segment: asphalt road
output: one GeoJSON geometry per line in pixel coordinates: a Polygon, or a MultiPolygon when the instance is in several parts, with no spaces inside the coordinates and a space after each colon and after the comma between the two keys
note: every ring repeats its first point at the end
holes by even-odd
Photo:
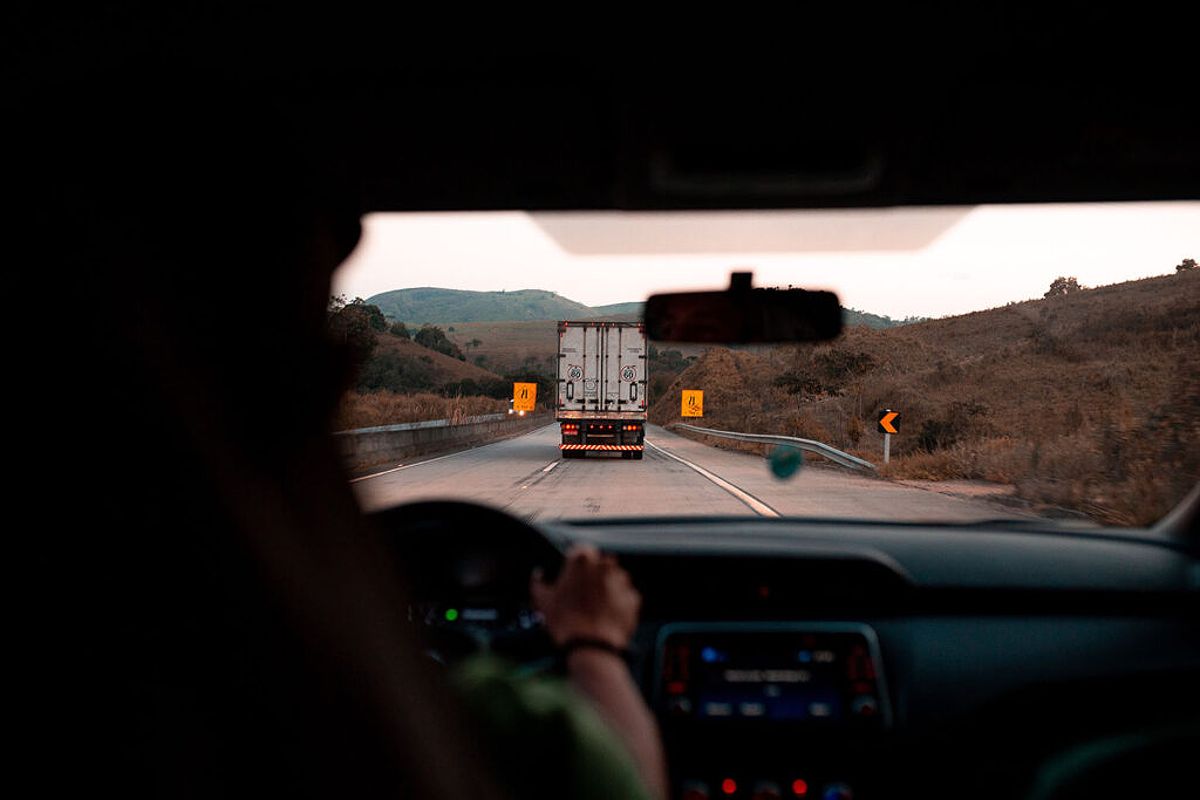
{"type": "Polygon", "coordinates": [[[956,496],[847,472],[839,468],[807,466],[789,480],[776,479],[761,456],[716,449],[676,435],[656,426],[648,426],[646,455],[640,462],[607,456],[565,460],[559,457],[557,423],[520,436],[453,454],[407,462],[355,479],[353,486],[366,511],[418,500],[459,499],[481,502],[529,519],[670,515],[722,515],[805,516],[896,520],[957,522],[1023,515],[989,500],[956,496]]]}

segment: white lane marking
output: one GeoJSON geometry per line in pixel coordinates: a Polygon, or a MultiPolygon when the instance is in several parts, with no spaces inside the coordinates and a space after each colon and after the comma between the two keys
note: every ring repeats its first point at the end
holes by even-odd
{"type": "Polygon", "coordinates": [[[353,483],[388,474],[404,469],[405,465],[401,464],[394,468],[351,479],[349,482],[353,483]]]}
{"type": "Polygon", "coordinates": [[[555,460],[549,464],[541,470],[543,473],[547,473],[556,467],[562,462],[559,460],[555,460]]]}
{"type": "Polygon", "coordinates": [[[353,483],[415,467],[441,460],[461,453],[452,453],[426,460],[405,465],[400,465],[392,469],[387,470],[352,479],[350,482],[353,483]]]}
{"type": "Polygon", "coordinates": [[[645,444],[663,454],[687,466],[729,493],[748,506],[761,516],[772,517],[780,517],[779,513],[769,506],[743,490],[698,465],[668,451],[646,439],[645,444]]]}

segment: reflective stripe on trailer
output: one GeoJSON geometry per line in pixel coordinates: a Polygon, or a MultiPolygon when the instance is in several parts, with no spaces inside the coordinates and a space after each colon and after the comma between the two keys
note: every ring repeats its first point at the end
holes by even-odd
{"type": "Polygon", "coordinates": [[[560,444],[560,450],[596,450],[619,451],[640,451],[644,450],[644,445],[619,445],[597,444],[560,444]]]}

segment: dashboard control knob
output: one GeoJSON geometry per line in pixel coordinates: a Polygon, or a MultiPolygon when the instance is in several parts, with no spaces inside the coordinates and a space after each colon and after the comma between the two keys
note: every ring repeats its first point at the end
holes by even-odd
{"type": "Polygon", "coordinates": [[[848,784],[841,782],[836,782],[825,785],[821,794],[822,800],[853,800],[853,791],[848,784]]]}
{"type": "Polygon", "coordinates": [[[851,711],[853,715],[861,717],[874,717],[878,712],[878,706],[875,697],[871,695],[860,695],[853,700],[851,706],[851,711]]]}
{"type": "Polygon", "coordinates": [[[689,781],[684,781],[682,785],[681,800],[708,800],[710,796],[708,786],[705,782],[699,781],[691,780],[689,781]]]}

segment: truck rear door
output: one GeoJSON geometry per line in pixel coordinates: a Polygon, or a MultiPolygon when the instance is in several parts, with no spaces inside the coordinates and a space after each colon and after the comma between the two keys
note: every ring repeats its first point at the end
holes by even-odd
{"type": "Polygon", "coordinates": [[[639,412],[645,409],[645,336],[638,326],[623,326],[604,327],[603,394],[603,410],[610,412],[639,412]]]}
{"type": "Polygon", "coordinates": [[[599,394],[598,359],[600,351],[599,329],[591,326],[563,322],[559,324],[559,366],[558,405],[561,410],[582,412],[596,409],[599,394]]]}

